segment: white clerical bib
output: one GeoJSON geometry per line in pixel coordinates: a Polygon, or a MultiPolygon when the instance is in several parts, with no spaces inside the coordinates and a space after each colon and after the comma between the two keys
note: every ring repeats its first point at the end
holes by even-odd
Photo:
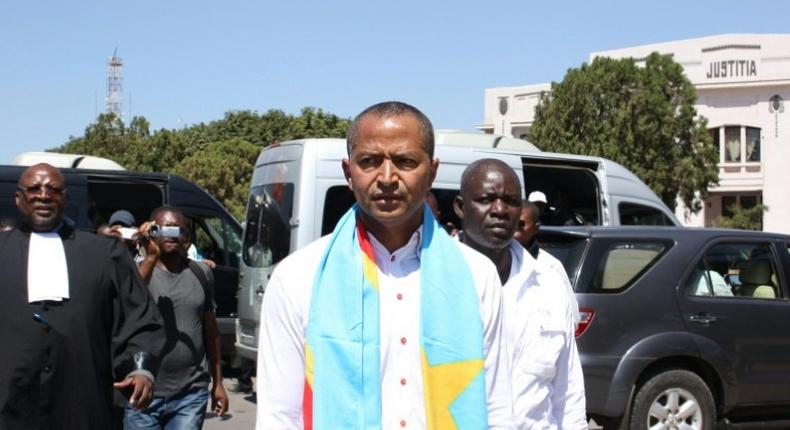
{"type": "Polygon", "coordinates": [[[69,298],[69,286],[67,265],[62,240],[57,232],[39,233],[32,232],[30,237],[27,278],[28,290],[28,301],[33,302],[47,300],[61,301],[69,298]]]}

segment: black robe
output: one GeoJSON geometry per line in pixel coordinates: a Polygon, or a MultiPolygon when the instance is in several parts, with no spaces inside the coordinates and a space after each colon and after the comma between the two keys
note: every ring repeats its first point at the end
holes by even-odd
{"type": "MultiPolygon", "coordinates": [[[[63,241],[69,277],[69,299],[59,302],[52,301],[27,303],[27,263],[30,234],[17,229],[0,234],[0,394],[0,429],[112,429],[113,380],[123,380],[129,371],[141,368],[155,372],[155,365],[145,360],[160,352],[164,337],[158,312],[125,246],[116,240],[76,230],[64,223],[59,232],[63,241]]],[[[43,263],[39,270],[48,270],[43,263]]]]}

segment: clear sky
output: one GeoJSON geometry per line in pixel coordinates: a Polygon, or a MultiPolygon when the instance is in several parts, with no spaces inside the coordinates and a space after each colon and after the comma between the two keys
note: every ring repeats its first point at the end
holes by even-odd
{"type": "Polygon", "coordinates": [[[145,115],[154,129],[171,128],[218,119],[228,110],[250,109],[262,112],[275,107],[296,114],[304,106],[319,107],[336,114],[351,117],[370,104],[387,99],[405,100],[425,111],[437,128],[470,130],[482,121],[484,88],[560,81],[567,70],[586,61],[590,52],[725,33],[789,33],[790,0],[735,0],[509,1],[386,1],[370,0],[304,1],[300,0],[254,1],[144,0],[120,2],[8,0],[0,10],[0,163],[9,163],[17,153],[55,147],[81,132],[104,108],[106,85],[106,61],[116,47],[123,60],[124,115],[145,115]]]}

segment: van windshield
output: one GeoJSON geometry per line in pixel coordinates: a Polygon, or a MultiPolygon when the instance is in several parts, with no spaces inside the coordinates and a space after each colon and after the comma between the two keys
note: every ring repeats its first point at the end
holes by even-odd
{"type": "Polygon", "coordinates": [[[294,183],[276,183],[256,186],[251,189],[247,207],[247,214],[243,247],[243,261],[247,266],[264,268],[269,267],[277,263],[288,255],[290,251],[290,220],[292,216],[294,193],[294,183]]]}

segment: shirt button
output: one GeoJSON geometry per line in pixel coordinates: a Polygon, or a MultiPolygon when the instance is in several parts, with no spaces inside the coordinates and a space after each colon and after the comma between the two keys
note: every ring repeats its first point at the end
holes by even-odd
{"type": "Polygon", "coordinates": [[[405,420],[401,420],[400,422],[400,426],[402,427],[406,427],[406,422],[405,420]]]}
{"type": "Polygon", "coordinates": [[[45,365],[43,368],[43,371],[46,372],[50,372],[51,368],[49,365],[45,365]]]}
{"type": "Polygon", "coordinates": [[[401,300],[403,299],[403,295],[400,293],[399,292],[396,296],[397,300],[401,300]]]}
{"type": "Polygon", "coordinates": [[[395,255],[393,255],[390,257],[390,261],[393,262],[394,262],[396,258],[395,255]]]}
{"type": "Polygon", "coordinates": [[[400,380],[400,384],[402,385],[406,385],[406,381],[407,382],[405,378],[403,378],[400,380]]]}
{"type": "Polygon", "coordinates": [[[407,343],[407,339],[404,337],[403,336],[400,340],[401,344],[404,345],[407,343]]]}

